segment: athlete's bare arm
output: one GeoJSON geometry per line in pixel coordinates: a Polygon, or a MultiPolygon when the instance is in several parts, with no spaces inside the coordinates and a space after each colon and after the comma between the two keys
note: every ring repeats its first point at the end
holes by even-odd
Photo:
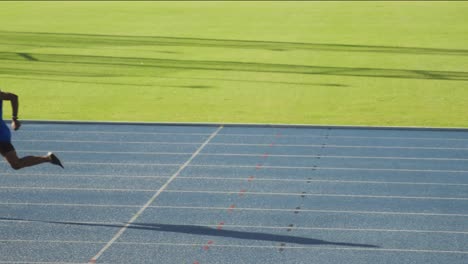
{"type": "Polygon", "coordinates": [[[0,90],[0,99],[5,101],[9,101],[11,102],[12,112],[12,127],[14,130],[18,130],[20,128],[21,124],[18,120],[18,116],[19,100],[17,95],[12,93],[6,92],[1,92],[0,90]]]}

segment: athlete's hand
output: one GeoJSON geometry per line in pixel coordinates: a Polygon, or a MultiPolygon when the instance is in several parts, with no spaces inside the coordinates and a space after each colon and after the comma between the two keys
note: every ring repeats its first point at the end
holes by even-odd
{"type": "Polygon", "coordinates": [[[12,128],[16,131],[17,130],[21,127],[21,123],[16,119],[13,119],[12,123],[11,124],[12,128]]]}

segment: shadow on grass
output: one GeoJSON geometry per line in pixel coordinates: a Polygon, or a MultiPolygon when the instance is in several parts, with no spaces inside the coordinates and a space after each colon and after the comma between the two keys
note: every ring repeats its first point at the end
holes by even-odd
{"type": "MultiPolygon", "coordinates": [[[[183,234],[207,236],[234,238],[246,240],[255,240],[276,242],[307,245],[327,245],[351,247],[374,248],[379,248],[375,245],[343,242],[335,242],[311,238],[266,233],[238,231],[223,229],[219,230],[208,226],[192,225],[159,224],[156,223],[135,223],[128,225],[127,229],[141,230],[157,232],[182,233],[183,234]]],[[[126,224],[116,224],[73,222],[52,221],[9,218],[0,218],[0,220],[15,221],[21,221],[45,223],[52,224],[75,225],[80,226],[103,227],[110,227],[119,229],[123,228],[126,224]]]]}
{"type": "MultiPolygon", "coordinates": [[[[83,48],[96,47],[108,48],[118,46],[122,47],[129,46],[150,46],[154,47],[175,46],[222,48],[251,49],[258,49],[281,52],[293,50],[327,51],[344,52],[393,53],[406,54],[468,56],[468,49],[455,49],[433,48],[383,46],[316,43],[308,43],[265,41],[234,40],[220,39],[190,38],[151,36],[132,36],[110,35],[86,34],[26,32],[0,31],[0,44],[15,45],[23,45],[39,47],[53,47],[66,48],[79,47],[83,48]]],[[[171,52],[169,51],[160,51],[163,52],[171,52]]]]}
{"type": "MultiPolygon", "coordinates": [[[[67,83],[86,84],[101,85],[99,84],[106,85],[112,85],[125,86],[146,87],[153,87],[157,85],[144,84],[126,83],[109,82],[91,81],[76,81],[60,79],[40,78],[19,77],[3,76],[0,78],[5,79],[11,79],[24,80],[43,81],[62,82],[67,83]]],[[[56,75],[54,74],[46,74],[49,75],[56,75]]],[[[2,70],[0,67],[0,72],[2,72],[2,70]]]]}
{"type": "MultiPolygon", "coordinates": [[[[9,72],[16,77],[10,76],[2,76],[1,79],[10,79],[40,81],[65,82],[66,83],[89,84],[100,85],[98,84],[111,85],[127,86],[146,87],[154,87],[161,86],[158,84],[147,84],[125,83],[108,82],[94,81],[76,81],[61,79],[40,78],[28,77],[24,77],[21,75],[39,75],[33,71],[27,70],[22,69],[20,72],[19,69],[14,72],[9,72]]],[[[307,86],[341,87],[349,87],[349,85],[340,84],[332,83],[311,83],[289,82],[274,81],[252,80],[221,78],[199,77],[169,77],[165,76],[160,78],[166,79],[183,80],[194,80],[217,81],[239,82],[254,83],[282,84],[292,85],[307,86]]],[[[211,86],[195,85],[190,87],[188,86],[173,86],[171,87],[186,88],[214,88],[211,86]]],[[[57,76],[69,76],[64,74],[57,74],[57,72],[52,71],[47,74],[42,71],[43,75],[57,76]]],[[[107,76],[101,76],[104,77],[120,77],[115,75],[109,75],[107,76]]],[[[4,71],[0,67],[0,73],[9,73],[4,71]]],[[[156,75],[152,77],[158,78],[156,75]]]]}
{"type": "Polygon", "coordinates": [[[202,85],[180,85],[178,86],[169,86],[172,87],[184,88],[197,89],[207,89],[214,88],[214,86],[202,85]]]}
{"type": "Polygon", "coordinates": [[[152,71],[156,72],[163,69],[170,70],[201,70],[253,72],[295,74],[328,75],[339,76],[364,77],[397,78],[420,79],[468,81],[468,72],[448,71],[439,71],[396,69],[373,68],[334,67],[299,65],[256,63],[221,61],[183,60],[127,57],[101,56],[79,55],[45,54],[39,53],[28,53],[0,52],[0,60],[7,61],[28,61],[31,63],[37,63],[41,62],[70,65],[81,65],[85,71],[88,66],[102,66],[104,71],[126,69],[122,73],[132,76],[131,70],[139,69],[137,72],[144,70],[150,75],[152,71]],[[24,56],[33,58],[37,61],[31,61],[24,56]]]}
{"type": "MultiPolygon", "coordinates": [[[[155,87],[159,84],[146,84],[124,83],[93,81],[82,81],[59,79],[28,77],[29,75],[36,76],[62,76],[71,77],[78,76],[71,72],[49,71],[39,71],[28,69],[12,69],[0,68],[0,73],[13,75],[15,76],[3,76],[0,78],[5,79],[30,80],[61,82],[83,84],[101,84],[110,85],[133,86],[155,87]]],[[[348,85],[333,83],[317,83],[295,82],[270,81],[260,80],[233,79],[225,78],[199,77],[184,77],[152,76],[150,77],[179,80],[191,80],[218,81],[255,83],[280,84],[306,86],[342,87],[350,87],[348,85]]],[[[120,77],[117,75],[103,75],[99,76],[90,74],[89,76],[85,75],[77,75],[80,77],[120,77]]],[[[191,88],[189,87],[181,87],[184,88],[191,88]]]]}

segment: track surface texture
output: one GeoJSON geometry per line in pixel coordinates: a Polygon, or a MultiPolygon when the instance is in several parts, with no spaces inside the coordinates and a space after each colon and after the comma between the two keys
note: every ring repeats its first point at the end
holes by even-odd
{"type": "Polygon", "coordinates": [[[14,172],[4,161],[0,165],[0,263],[181,263],[194,264],[217,263],[330,263],[365,263],[460,264],[468,262],[468,131],[459,130],[311,127],[220,126],[111,124],[26,123],[19,132],[13,132],[13,142],[20,156],[45,154],[53,150],[63,161],[65,169],[47,164],[14,172]]]}

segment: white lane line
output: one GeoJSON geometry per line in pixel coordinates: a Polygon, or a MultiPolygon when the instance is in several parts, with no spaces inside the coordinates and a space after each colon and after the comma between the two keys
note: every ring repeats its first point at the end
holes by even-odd
{"type": "MultiPolygon", "coordinates": [[[[171,193],[190,193],[213,194],[225,194],[230,195],[235,194],[239,194],[239,191],[224,191],[202,190],[164,190],[167,188],[157,190],[153,189],[132,189],[110,188],[89,188],[81,187],[83,188],[65,187],[38,187],[16,186],[0,186],[0,190],[44,190],[73,191],[86,191],[109,192],[153,192],[157,191],[158,196],[160,192],[171,193]]],[[[370,195],[340,194],[309,193],[297,193],[275,192],[251,192],[247,191],[242,194],[273,196],[302,196],[325,197],[337,197],[360,198],[385,199],[408,199],[431,200],[453,200],[468,201],[468,197],[436,197],[418,196],[414,196],[370,195]]],[[[167,187],[166,184],[161,187],[167,187]]],[[[174,178],[171,177],[169,180],[174,178]]]]}
{"type": "Polygon", "coordinates": [[[153,192],[158,191],[155,189],[141,189],[137,188],[133,189],[117,188],[98,188],[76,187],[51,187],[21,186],[0,186],[0,190],[29,190],[50,191],[55,191],[53,190],[62,191],[87,191],[108,192],[153,192]]]}
{"type": "MultiPolygon", "coordinates": [[[[378,149],[411,149],[434,150],[468,150],[468,148],[443,147],[420,147],[398,146],[390,146],[368,145],[337,145],[325,144],[327,145],[321,144],[276,144],[273,146],[280,147],[308,147],[323,148],[321,147],[328,148],[355,148],[378,149]]],[[[212,145],[229,146],[270,146],[270,144],[250,143],[211,143],[212,145]]]]}
{"type": "MultiPolygon", "coordinates": [[[[423,169],[404,169],[382,168],[363,168],[355,167],[357,168],[351,167],[330,167],[308,166],[275,166],[263,165],[262,168],[265,169],[289,169],[312,170],[338,170],[361,171],[387,171],[410,172],[432,172],[455,173],[468,173],[468,170],[445,170],[423,169]]],[[[188,167],[203,167],[210,168],[210,167],[214,168],[218,167],[219,168],[256,168],[256,165],[240,165],[206,164],[192,164],[188,167]]]]}
{"type": "MultiPolygon", "coordinates": [[[[133,155],[166,155],[170,156],[185,155],[189,156],[193,154],[192,152],[135,152],[107,151],[88,151],[68,150],[56,150],[53,152],[58,153],[68,153],[89,154],[112,154],[133,155]]],[[[48,151],[50,150],[20,150],[22,149],[16,151],[21,152],[43,153],[48,151]]]]}
{"type": "MultiPolygon", "coordinates": [[[[407,140],[442,141],[468,141],[468,138],[448,138],[415,137],[394,137],[372,136],[349,136],[327,135],[296,134],[288,134],[282,133],[280,137],[289,138],[339,138],[362,139],[378,139],[401,140],[407,140]]],[[[120,131],[70,131],[48,130],[37,130],[32,131],[24,130],[23,133],[33,133],[35,134],[40,133],[51,134],[49,133],[89,134],[111,134],[134,135],[175,135],[198,136],[209,136],[209,133],[201,133],[167,132],[136,132],[128,131],[130,132],[120,131]]],[[[277,134],[253,134],[231,133],[223,133],[218,135],[220,137],[258,137],[262,138],[267,137],[277,137],[277,134]]]]}
{"type": "MultiPolygon", "coordinates": [[[[329,250],[336,251],[340,250],[349,251],[372,251],[403,252],[418,253],[459,254],[468,254],[468,251],[451,251],[445,250],[405,249],[392,248],[388,249],[384,248],[376,248],[354,247],[336,247],[314,246],[286,246],[288,245],[280,247],[286,249],[296,249],[319,250],[329,250]]],[[[118,242],[118,244],[126,245],[155,246],[196,246],[200,247],[206,245],[204,244],[176,243],[150,243],[128,242],[118,242]]],[[[251,246],[247,245],[225,244],[213,244],[209,247],[232,248],[239,248],[243,249],[248,248],[253,249],[257,249],[261,248],[266,249],[278,249],[280,246],[259,246],[253,245],[251,246]]]]}
{"type": "Polygon", "coordinates": [[[31,176],[38,177],[60,177],[71,178],[75,177],[80,178],[80,177],[87,178],[121,178],[132,179],[136,178],[157,179],[161,179],[170,178],[171,175],[101,175],[97,174],[95,175],[91,174],[87,175],[83,174],[55,174],[37,173],[39,174],[33,173],[26,173],[22,174],[10,173],[0,173],[0,175],[4,176],[13,177],[18,177],[18,178],[31,176]]]}
{"type": "Polygon", "coordinates": [[[95,263],[106,250],[111,247],[114,242],[125,232],[129,225],[131,225],[156,199],[168,186],[180,173],[184,169],[188,166],[188,165],[203,149],[219,132],[224,126],[219,126],[210,136],[196,151],[168,180],[147,202],[129,221],[126,225],[119,230],[115,235],[96,255],[90,259],[89,263],[95,263]]]}
{"type": "MultiPolygon", "coordinates": [[[[468,234],[468,231],[431,230],[422,230],[400,229],[389,229],[367,228],[346,228],[324,227],[317,227],[297,226],[291,227],[283,226],[247,225],[225,224],[222,227],[227,228],[264,229],[273,230],[283,230],[285,229],[311,231],[332,231],[363,232],[377,232],[390,233],[394,232],[399,233],[413,233],[446,234],[468,234]]],[[[28,220],[27,219],[17,220],[0,219],[0,223],[5,222],[17,224],[32,224],[36,223],[47,224],[74,225],[104,226],[121,227],[125,224],[124,223],[114,222],[79,222],[63,221],[63,222],[28,220]]],[[[216,228],[219,224],[208,224],[194,223],[192,224],[185,223],[176,225],[191,227],[195,226],[200,227],[216,228]]],[[[134,223],[128,227],[145,227],[145,224],[134,223]]]]}
{"type": "Polygon", "coordinates": [[[29,224],[34,223],[45,224],[76,225],[82,225],[97,226],[99,227],[103,225],[112,226],[122,226],[126,223],[118,222],[98,222],[76,221],[62,221],[42,220],[22,219],[0,219],[0,222],[4,222],[22,224],[29,224]]]}
{"type": "MultiPolygon", "coordinates": [[[[85,165],[104,166],[109,166],[107,165],[116,166],[145,166],[156,167],[160,166],[162,167],[166,167],[177,166],[175,167],[181,166],[181,164],[173,163],[127,163],[123,162],[119,163],[111,162],[100,162],[102,163],[96,162],[73,162],[71,161],[66,163],[68,165],[85,165]]],[[[1,162],[4,163],[6,162],[1,162]]]]}
{"type": "Polygon", "coordinates": [[[0,240],[0,242],[9,243],[61,243],[80,244],[104,244],[108,242],[104,241],[89,241],[69,240],[24,240],[17,239],[13,240],[0,240]]]}
{"type": "MultiPolygon", "coordinates": [[[[319,155],[279,154],[268,154],[269,157],[292,158],[325,158],[348,159],[373,159],[396,160],[414,160],[457,161],[468,161],[468,158],[447,158],[425,157],[407,157],[385,156],[363,156],[355,155],[357,156],[343,155],[319,155]]],[[[101,154],[134,155],[175,155],[173,156],[182,155],[191,155],[191,152],[133,152],[111,151],[98,151],[56,150],[55,153],[68,153],[91,154],[101,154]]],[[[199,156],[210,156],[243,157],[260,157],[264,156],[264,153],[249,154],[245,153],[200,153],[199,156]]],[[[42,153],[46,152],[49,150],[17,150],[21,152],[42,153]]]]}
{"type": "MultiPolygon", "coordinates": [[[[409,249],[387,248],[376,248],[354,247],[338,247],[316,246],[289,246],[287,245],[280,248],[289,249],[321,250],[344,251],[370,251],[395,252],[418,253],[452,254],[468,254],[468,251],[458,251],[422,249],[409,249]]],[[[153,242],[155,243],[147,242],[115,242],[115,244],[122,245],[147,246],[162,246],[185,247],[195,247],[193,248],[203,247],[207,243],[161,243],[153,242]]],[[[17,243],[59,243],[82,244],[102,244],[106,242],[75,241],[44,240],[0,240],[0,242],[17,243]]],[[[229,248],[244,249],[273,249],[277,250],[280,246],[267,246],[232,244],[213,244],[209,247],[229,248]]]]}
{"type": "MultiPolygon", "coordinates": [[[[273,157],[296,158],[325,158],[348,159],[373,159],[396,160],[425,160],[446,161],[468,161],[468,158],[445,158],[423,157],[411,157],[379,156],[360,156],[338,155],[298,155],[268,154],[269,157],[273,157]]],[[[247,154],[225,153],[203,153],[200,155],[207,156],[232,156],[237,157],[235,156],[248,157],[262,157],[265,153],[253,154],[247,154]]]]}
{"type": "MultiPolygon", "coordinates": [[[[251,192],[247,191],[242,193],[245,195],[257,195],[280,196],[303,196],[326,197],[337,197],[360,198],[387,199],[409,199],[432,200],[455,200],[468,201],[468,197],[435,197],[413,196],[397,196],[371,195],[363,195],[341,194],[332,194],[310,193],[289,193],[267,192],[251,192]]],[[[235,194],[239,195],[239,191],[215,191],[193,190],[165,190],[165,192],[170,193],[192,193],[215,194],[226,194],[230,195],[235,194]]]]}
{"type": "Polygon", "coordinates": [[[43,140],[27,139],[29,140],[23,139],[17,139],[14,141],[19,142],[45,142],[66,143],[86,143],[107,144],[120,144],[118,145],[127,144],[135,144],[156,145],[194,145],[198,146],[204,142],[171,142],[143,141],[113,141],[107,140],[109,141],[97,140],[58,140],[60,139],[49,140],[41,139],[43,140]]]}
{"type": "MultiPolygon", "coordinates": [[[[260,182],[283,182],[294,183],[296,182],[300,183],[309,182],[328,183],[349,184],[372,184],[395,185],[423,185],[446,186],[468,186],[468,184],[460,183],[442,183],[420,182],[397,182],[381,181],[347,180],[336,180],[314,179],[299,179],[277,178],[268,178],[264,177],[260,178],[258,176],[253,180],[260,182]]],[[[182,180],[182,179],[201,180],[208,180],[237,181],[246,181],[246,178],[219,177],[205,176],[181,176],[177,179],[182,180]]]]}
{"type": "Polygon", "coordinates": [[[83,262],[68,262],[64,261],[56,262],[52,262],[34,261],[1,261],[0,259],[0,263],[3,263],[7,264],[11,263],[18,264],[83,264],[83,262]]]}
{"type": "Polygon", "coordinates": [[[36,134],[41,133],[49,135],[49,134],[53,133],[57,133],[64,134],[62,133],[71,134],[107,134],[114,135],[112,134],[123,135],[171,135],[192,136],[206,136],[206,137],[210,136],[210,133],[195,133],[173,132],[141,132],[127,131],[129,132],[123,131],[92,131],[88,130],[84,131],[79,130],[79,131],[54,130],[25,130],[21,132],[24,133],[29,133],[36,134]]]}
{"type": "Polygon", "coordinates": [[[92,178],[123,178],[132,179],[137,178],[158,179],[162,179],[169,178],[172,176],[170,175],[106,175],[94,174],[96,175],[90,174],[59,174],[37,173],[25,173],[21,174],[15,173],[0,173],[1,176],[15,177],[19,178],[32,176],[37,177],[62,177],[71,178],[75,177],[92,178]]]}
{"type": "MultiPolygon", "coordinates": [[[[343,167],[329,167],[307,166],[275,166],[263,165],[262,168],[265,169],[286,169],[309,170],[337,170],[360,171],[386,171],[409,172],[424,172],[429,173],[433,172],[438,173],[438,172],[445,173],[468,173],[468,170],[445,170],[423,169],[405,169],[387,168],[383,168],[343,167]]],[[[156,167],[160,166],[163,167],[180,166],[180,164],[164,163],[110,163],[80,162],[67,162],[67,165],[80,165],[109,166],[107,165],[116,166],[144,166],[156,167]]],[[[206,164],[192,164],[187,166],[188,167],[225,168],[256,168],[258,165],[240,165],[206,164]]],[[[7,164],[4,160],[1,164],[7,164]]]]}
{"type": "MultiPolygon", "coordinates": [[[[270,176],[260,178],[258,176],[254,181],[263,182],[282,182],[295,183],[314,182],[323,183],[354,184],[360,184],[405,185],[422,185],[445,186],[468,186],[468,183],[449,183],[427,182],[403,182],[381,181],[359,180],[337,180],[315,179],[269,178],[270,176]]],[[[95,174],[97,175],[64,174],[29,173],[22,174],[12,173],[0,173],[3,176],[23,178],[21,177],[62,177],[71,178],[75,177],[94,178],[113,178],[136,179],[134,178],[143,179],[163,179],[170,178],[172,175],[101,175],[95,174]]],[[[219,176],[179,176],[178,180],[210,180],[231,181],[246,181],[246,178],[225,177],[219,176]]]]}
{"type": "MultiPolygon", "coordinates": [[[[432,216],[437,217],[468,217],[468,214],[433,213],[409,212],[376,211],[359,211],[345,210],[301,209],[266,208],[244,208],[238,207],[234,208],[226,207],[213,207],[191,206],[148,206],[148,208],[163,209],[188,210],[206,210],[223,211],[230,210],[242,212],[242,211],[251,212],[249,211],[258,212],[294,212],[296,211],[306,213],[315,213],[338,214],[359,214],[382,215],[392,215],[415,216],[421,216],[428,217],[432,216]]],[[[107,204],[73,204],[51,203],[19,203],[5,202],[0,204],[6,206],[28,206],[73,207],[101,207],[130,208],[141,207],[138,205],[129,205],[107,204]]]]}
{"type": "Polygon", "coordinates": [[[133,189],[117,188],[97,188],[75,187],[39,187],[29,186],[31,187],[25,186],[0,186],[0,190],[36,190],[43,191],[41,190],[48,191],[52,190],[63,191],[86,191],[107,192],[155,192],[159,190],[153,189],[141,189],[137,188],[133,189]]]}
{"type": "MultiPolygon", "coordinates": [[[[394,232],[399,233],[413,233],[446,234],[461,234],[463,235],[468,234],[468,231],[455,231],[433,230],[420,230],[398,229],[393,229],[359,228],[344,228],[322,227],[306,227],[296,226],[292,227],[278,226],[264,226],[244,225],[224,224],[223,227],[226,228],[236,228],[259,229],[265,229],[274,230],[281,229],[279,230],[288,229],[294,230],[315,231],[335,231],[362,232],[377,232],[390,233],[394,232]]],[[[184,224],[180,226],[196,226],[216,228],[218,224],[214,225],[204,224],[184,224]]],[[[140,226],[142,225],[136,224],[134,226],[140,226]]]]}
{"type": "MultiPolygon", "coordinates": [[[[468,231],[455,231],[433,230],[418,230],[396,229],[378,229],[366,228],[360,229],[362,228],[344,228],[322,227],[306,227],[296,226],[292,227],[276,226],[260,226],[244,225],[240,225],[224,224],[223,227],[226,228],[237,228],[260,229],[274,229],[272,230],[281,229],[301,230],[308,231],[338,231],[343,232],[341,231],[356,232],[377,232],[390,233],[394,232],[399,233],[426,233],[433,234],[431,233],[440,234],[461,234],[463,235],[468,234],[468,231]]],[[[198,225],[196,226],[211,227],[215,228],[219,225],[198,225]]]]}
{"type": "Polygon", "coordinates": [[[189,206],[151,206],[154,208],[172,209],[195,210],[222,210],[245,211],[252,211],[257,212],[261,211],[274,212],[295,212],[295,211],[307,213],[307,212],[312,213],[351,214],[365,214],[388,215],[398,215],[421,216],[426,216],[459,217],[468,217],[468,214],[460,214],[438,213],[431,213],[423,212],[425,213],[415,212],[402,212],[380,211],[363,211],[341,210],[334,210],[312,209],[293,209],[271,208],[245,208],[237,207],[233,208],[227,207],[211,207],[189,206]]]}
{"type": "MultiPolygon", "coordinates": [[[[140,141],[113,141],[91,140],[57,140],[59,139],[52,140],[16,139],[15,142],[44,142],[67,143],[83,143],[106,144],[130,144],[137,145],[135,144],[154,145],[198,145],[203,142],[164,142],[146,141],[148,142],[140,141]]],[[[367,145],[363,146],[357,145],[327,145],[324,146],[328,148],[357,148],[380,149],[412,149],[435,150],[468,150],[468,147],[463,148],[449,147],[419,147],[397,146],[383,146],[367,145]]],[[[264,143],[218,143],[215,142],[210,145],[227,146],[270,146],[270,144],[264,143]]],[[[316,147],[321,148],[325,145],[322,144],[275,144],[276,147],[316,147]]]]}
{"type": "MultiPolygon", "coordinates": [[[[311,135],[305,134],[297,135],[281,133],[281,137],[288,138],[334,138],[357,139],[367,139],[365,140],[373,139],[377,139],[400,140],[410,140],[419,141],[417,140],[426,141],[468,141],[468,138],[442,138],[420,137],[394,137],[372,136],[350,136],[326,135],[311,135]]],[[[222,136],[233,137],[258,137],[262,138],[269,137],[277,137],[277,134],[240,134],[228,133],[224,133],[218,136],[222,136]]],[[[465,134],[468,134],[466,131],[465,134]]]]}
{"type": "Polygon", "coordinates": [[[27,203],[13,202],[0,202],[0,205],[11,206],[38,206],[59,207],[104,207],[111,208],[109,207],[116,208],[139,208],[142,206],[140,205],[129,205],[109,204],[81,204],[61,203],[33,203],[25,202],[27,203]]]}
{"type": "Polygon", "coordinates": [[[420,137],[422,138],[414,137],[383,137],[379,136],[375,137],[371,136],[339,136],[329,135],[328,138],[336,138],[357,139],[368,139],[366,140],[372,139],[399,140],[428,141],[468,141],[468,138],[434,138],[426,137],[428,138],[420,137]]]}

